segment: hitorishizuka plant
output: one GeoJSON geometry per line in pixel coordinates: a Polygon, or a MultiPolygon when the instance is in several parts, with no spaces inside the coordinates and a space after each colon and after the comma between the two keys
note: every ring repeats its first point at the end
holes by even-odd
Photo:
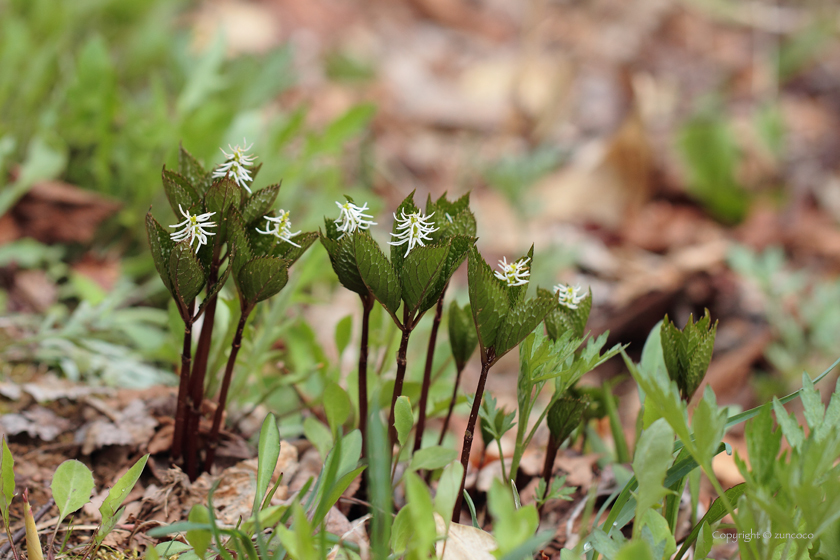
{"type": "MultiPolygon", "coordinates": [[[[155,530],[161,535],[181,531],[197,556],[304,559],[335,558],[435,558],[455,553],[464,542],[474,542],[470,557],[528,559],[554,537],[554,529],[538,532],[540,511],[552,500],[572,500],[578,491],[556,475],[555,458],[563,448],[597,449],[606,461],[633,467],[595,513],[595,493],[583,497],[587,512],[573,548],[560,551],[560,558],[654,559],[683,558],[692,547],[695,558],[705,558],[726,515],[737,531],[767,530],[773,538],[738,544],[743,558],[839,558],[840,497],[840,398],[834,396],[826,410],[813,386],[818,379],[803,378],[803,390],[731,417],[707,386],[689,419],[689,404],[700,389],[711,359],[717,327],[708,313],[680,329],[668,317],[650,333],[640,363],[632,362],[620,344],[605,350],[608,333],[590,337],[586,328],[593,302],[592,291],[565,284],[529,292],[535,249],[491,267],[477,248],[477,226],[468,195],[454,200],[428,198],[422,210],[409,194],[394,211],[386,252],[371,233],[382,221],[368,208],[376,202],[345,196],[319,232],[294,231],[291,214],[277,202],[280,184],[253,190],[259,166],[246,143],[224,151],[225,163],[207,171],[182,147],[177,171],[162,169],[163,186],[175,218],[167,229],[148,213],[146,223],[155,266],[185,325],[172,454],[192,479],[213,467],[234,367],[250,317],[258,303],[278,294],[287,284],[291,267],[318,238],[341,285],[359,296],[362,320],[358,338],[358,404],[336,382],[328,381],[318,402],[330,427],[311,417],[308,436],[327,435],[315,444],[325,460],[322,472],[282,505],[271,505],[270,481],[279,452],[278,420],[270,414],[262,425],[253,515],[236,528],[220,528],[211,506],[194,506],[189,523],[155,530]],[[207,363],[218,296],[231,276],[240,310],[208,436],[199,438],[202,405],[209,379],[217,375],[207,363]],[[625,437],[610,384],[593,388],[580,381],[596,367],[620,353],[637,385],[642,405],[632,448],[625,437]],[[466,487],[473,442],[478,432],[485,446],[498,446],[501,474],[487,493],[486,512],[495,521],[492,535],[480,529],[475,489],[466,487]],[[369,514],[370,549],[364,551],[327,530],[326,515],[359,476],[366,476],[353,503],[369,514]],[[711,467],[712,458],[728,449],[723,440],[728,429],[753,418],[747,426],[749,462],[736,459],[746,483],[724,489],[711,467]],[[519,356],[515,410],[506,410],[484,389],[492,367],[518,346],[519,356]],[[405,395],[411,335],[433,308],[417,405],[405,395]],[[541,429],[547,440],[545,459],[531,504],[521,501],[515,481],[528,478],[519,468],[525,452],[541,429]],[[379,376],[371,367],[371,313],[379,306],[390,319],[399,338],[395,364],[386,344],[379,376]],[[432,373],[440,327],[446,326],[454,367],[451,397],[438,403],[429,402],[436,378],[432,373]],[[466,401],[470,409],[460,454],[445,439],[455,407],[466,401]],[[445,302],[452,277],[465,260],[469,303],[445,302]],[[477,348],[481,371],[473,394],[460,395],[461,374],[477,348]],[[801,395],[811,434],[807,435],[783,405],[801,395]],[[704,513],[698,513],[701,474],[709,480],[718,497],[704,513]],[[690,529],[679,542],[678,516],[684,492],[691,496],[690,529]],[[613,441],[607,444],[588,424],[591,418],[608,419],[613,441]],[[423,439],[430,418],[442,417],[442,433],[423,439]],[[503,452],[502,437],[515,427],[513,454],[503,452]],[[469,511],[473,527],[459,524],[462,510],[469,511]],[[201,327],[193,350],[193,328],[201,317],[201,327]],[[792,448],[780,455],[782,435],[792,448]],[[782,430],[773,431],[771,408],[782,430]],[[549,388],[548,402],[537,400],[549,388]],[[806,534],[796,542],[789,534],[806,534]]],[[[343,351],[351,335],[336,343],[343,351]]]]}

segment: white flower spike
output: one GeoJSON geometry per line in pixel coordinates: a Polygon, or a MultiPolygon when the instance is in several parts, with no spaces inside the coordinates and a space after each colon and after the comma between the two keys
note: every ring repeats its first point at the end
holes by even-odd
{"type": "Polygon", "coordinates": [[[554,287],[554,291],[558,298],[559,304],[573,310],[578,309],[579,304],[584,300],[587,294],[583,293],[581,288],[578,284],[574,286],[570,285],[559,284],[554,287]]]}
{"type": "Polygon", "coordinates": [[[256,228],[256,231],[265,235],[272,235],[283,241],[287,242],[296,247],[301,247],[290,239],[298,235],[302,232],[291,232],[290,212],[280,209],[278,217],[264,216],[264,218],[267,222],[265,231],[256,228]]]}
{"type": "Polygon", "coordinates": [[[499,279],[506,282],[509,287],[525,285],[529,282],[530,271],[526,264],[530,261],[530,258],[521,259],[515,262],[507,263],[505,256],[499,263],[500,271],[495,271],[494,275],[499,279]]]}
{"type": "Polygon", "coordinates": [[[179,203],[179,209],[185,220],[177,224],[168,226],[174,228],[184,228],[179,231],[171,233],[170,237],[173,241],[178,242],[188,239],[191,247],[194,241],[198,239],[198,244],[196,247],[196,253],[200,249],[201,245],[207,244],[207,237],[216,234],[203,228],[217,227],[215,222],[207,222],[215,212],[210,212],[202,214],[191,215],[189,212],[185,212],[179,203]]]}
{"type": "Polygon", "coordinates": [[[397,240],[387,242],[389,245],[398,246],[408,243],[408,247],[404,256],[407,257],[410,252],[416,245],[425,246],[424,242],[433,240],[427,235],[439,229],[427,221],[435,214],[433,213],[425,216],[419,211],[406,215],[404,210],[402,210],[400,219],[394,213],[394,218],[397,223],[397,230],[403,230],[399,233],[391,233],[397,240]]]}
{"type": "Polygon", "coordinates": [[[246,146],[246,141],[243,137],[243,146],[229,147],[232,153],[227,153],[221,147],[220,149],[226,157],[226,162],[216,168],[212,175],[213,178],[223,178],[229,174],[239,186],[247,190],[250,195],[252,192],[246,183],[252,180],[249,170],[245,167],[252,165],[256,159],[256,155],[247,155],[246,152],[252,148],[253,144],[246,146]]]}
{"type": "Polygon", "coordinates": [[[337,230],[342,232],[338,239],[343,238],[345,234],[352,233],[357,229],[366,230],[372,225],[378,225],[370,220],[374,217],[363,212],[367,209],[367,203],[360,207],[348,201],[342,204],[336,200],[336,204],[340,210],[340,217],[333,222],[337,225],[337,230]]]}

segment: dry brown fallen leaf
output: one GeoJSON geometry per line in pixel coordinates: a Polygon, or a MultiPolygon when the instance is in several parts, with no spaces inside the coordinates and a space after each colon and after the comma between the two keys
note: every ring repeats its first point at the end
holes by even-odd
{"type": "Polygon", "coordinates": [[[445,540],[436,542],[436,553],[441,556],[441,560],[494,560],[495,556],[491,552],[497,548],[497,543],[491,534],[475,527],[450,522],[448,535],[445,521],[439,514],[435,513],[435,521],[437,533],[439,537],[447,535],[445,540]]]}
{"type": "Polygon", "coordinates": [[[29,436],[39,438],[43,441],[51,441],[70,427],[70,422],[58,416],[48,409],[36,405],[20,413],[6,414],[0,416],[0,427],[6,435],[15,435],[26,432],[29,436]]]}

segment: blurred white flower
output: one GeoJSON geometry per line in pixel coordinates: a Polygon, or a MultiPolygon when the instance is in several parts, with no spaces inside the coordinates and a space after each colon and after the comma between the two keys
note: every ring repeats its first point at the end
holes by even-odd
{"type": "Polygon", "coordinates": [[[252,165],[256,159],[256,155],[247,155],[246,152],[252,148],[253,144],[246,146],[246,141],[243,137],[243,146],[229,147],[232,153],[227,153],[221,147],[220,149],[226,157],[226,162],[215,169],[212,175],[213,178],[223,178],[229,174],[239,186],[246,189],[250,195],[251,191],[247,184],[252,178],[249,170],[245,167],[252,165]]]}
{"type": "Polygon", "coordinates": [[[297,247],[301,247],[290,239],[301,233],[300,231],[296,232],[291,232],[290,212],[280,209],[278,217],[264,216],[264,218],[267,222],[265,231],[256,228],[256,231],[265,235],[272,235],[297,247]]]}
{"type": "Polygon", "coordinates": [[[573,310],[577,309],[579,304],[584,300],[587,294],[583,293],[581,288],[578,284],[574,286],[570,285],[559,284],[554,287],[554,291],[558,297],[559,304],[573,310]]]}
{"type": "Polygon", "coordinates": [[[505,282],[511,287],[524,285],[529,282],[530,271],[527,265],[531,258],[522,259],[512,263],[507,263],[505,257],[498,263],[501,270],[494,273],[497,278],[505,282]]]}
{"type": "Polygon", "coordinates": [[[394,213],[394,218],[397,223],[397,230],[403,230],[399,233],[391,233],[397,240],[387,242],[389,245],[398,246],[408,243],[408,246],[405,254],[406,258],[415,245],[425,246],[424,242],[433,240],[427,235],[439,229],[427,222],[435,213],[425,216],[419,211],[406,215],[404,210],[402,210],[400,219],[394,213]]]}
{"type": "Polygon", "coordinates": [[[345,234],[351,233],[358,229],[363,230],[367,230],[372,225],[378,225],[370,220],[374,217],[363,212],[367,209],[367,203],[360,207],[348,201],[342,204],[342,203],[335,201],[340,210],[340,217],[333,222],[337,225],[337,230],[342,232],[338,239],[343,238],[345,234]]]}
{"type": "Polygon", "coordinates": [[[172,228],[184,228],[179,231],[171,233],[170,237],[173,241],[178,242],[188,239],[191,247],[194,241],[198,239],[198,244],[196,247],[196,253],[200,249],[201,245],[207,244],[207,236],[216,234],[203,228],[217,227],[214,222],[207,222],[215,212],[210,212],[202,214],[191,215],[189,212],[185,212],[179,203],[179,209],[185,220],[177,224],[168,226],[172,228]]]}

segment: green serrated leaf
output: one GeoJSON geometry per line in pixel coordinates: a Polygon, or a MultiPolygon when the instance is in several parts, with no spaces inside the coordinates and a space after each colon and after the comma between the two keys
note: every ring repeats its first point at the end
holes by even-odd
{"type": "Polygon", "coordinates": [[[59,523],[69,514],[79,509],[89,502],[94,486],[92,473],[84,464],[75,460],[68,460],[59,465],[53,476],[51,487],[53,497],[59,510],[59,523]]]}
{"type": "Polygon", "coordinates": [[[243,265],[237,276],[239,289],[243,299],[243,308],[247,309],[259,302],[269,298],[279,292],[286,284],[288,280],[288,261],[272,257],[257,257],[243,265]]]}
{"type": "Polygon", "coordinates": [[[508,310],[509,304],[504,285],[494,276],[491,269],[473,245],[470,249],[468,260],[468,286],[471,310],[473,315],[474,322],[477,326],[478,338],[482,348],[486,349],[495,346],[497,333],[508,310]]]}
{"type": "Polygon", "coordinates": [[[171,240],[170,235],[155,219],[149,211],[146,216],[146,226],[148,239],[155,267],[160,277],[168,291],[174,295],[174,288],[171,281],[169,265],[171,253],[176,244],[171,240]]]}
{"type": "Polygon", "coordinates": [[[9,527],[9,508],[14,497],[15,486],[14,461],[12,454],[8,446],[5,436],[2,436],[2,447],[0,457],[0,508],[5,526],[9,527]]]}
{"type": "Polygon", "coordinates": [[[290,266],[296,262],[315,241],[318,237],[318,232],[304,232],[294,237],[296,246],[278,239],[270,253],[270,255],[288,261],[290,266]]]}
{"type": "MultiPolygon", "coordinates": [[[[222,179],[213,183],[207,190],[204,197],[205,207],[206,211],[215,213],[212,219],[218,225],[215,229],[214,243],[219,244],[227,240],[227,223],[230,216],[230,208],[237,205],[241,199],[241,193],[242,189],[233,181],[229,179],[222,179]]],[[[209,248],[212,244],[207,244],[209,248]]]]}
{"type": "Polygon", "coordinates": [[[717,324],[711,325],[711,318],[707,309],[704,316],[695,323],[691,315],[683,331],[679,330],[666,316],[660,327],[660,335],[664,361],[670,378],[676,382],[680,390],[680,395],[684,400],[689,401],[704,378],[711,360],[716,332],[717,324]]]}
{"type": "Polygon", "coordinates": [[[172,250],[169,262],[169,274],[172,281],[174,294],[181,304],[182,310],[186,310],[188,306],[200,292],[205,282],[205,272],[196,255],[186,240],[176,244],[172,250]]]}
{"type": "Polygon", "coordinates": [[[231,260],[233,269],[234,279],[237,280],[240,272],[245,264],[253,260],[256,255],[252,249],[251,244],[244,228],[241,215],[236,208],[231,208],[229,213],[228,224],[229,239],[235,249],[235,254],[232,254],[231,260]]]}
{"type": "Polygon", "coordinates": [[[200,193],[204,193],[209,187],[212,180],[211,173],[205,171],[202,165],[181,145],[179,148],[179,174],[186,178],[189,182],[200,193]]]}
{"type": "Polygon", "coordinates": [[[425,247],[416,247],[405,260],[400,275],[400,280],[402,297],[407,307],[412,314],[425,311],[423,307],[424,301],[431,298],[432,303],[428,308],[435,304],[440,294],[432,293],[437,286],[437,282],[444,268],[449,250],[449,245],[437,246],[430,245],[425,247]]]}
{"type": "Polygon", "coordinates": [[[196,190],[187,178],[171,170],[167,170],[164,165],[162,172],[162,181],[164,190],[173,212],[180,222],[182,218],[182,210],[185,211],[200,203],[201,198],[196,190]]]}
{"type": "Polygon", "coordinates": [[[260,220],[262,217],[270,212],[276,200],[281,184],[278,183],[256,191],[248,198],[242,209],[242,217],[245,224],[251,225],[260,220]]]}
{"type": "Polygon", "coordinates": [[[361,279],[373,295],[393,316],[399,308],[401,300],[401,292],[400,281],[396,271],[372,237],[366,232],[356,232],[354,239],[356,261],[361,279]]]}
{"type": "Polygon", "coordinates": [[[448,330],[450,345],[457,371],[462,371],[466,363],[470,358],[478,344],[478,338],[469,303],[462,308],[453,301],[449,308],[448,330]]]}
{"type": "Polygon", "coordinates": [[[349,290],[366,297],[370,292],[360,276],[356,260],[355,233],[337,241],[325,234],[320,234],[320,239],[329,256],[331,264],[341,284],[349,290]]]}
{"type": "Polygon", "coordinates": [[[518,302],[508,309],[498,330],[495,344],[496,360],[515,347],[531,333],[542,322],[549,311],[557,305],[556,300],[552,297],[543,296],[532,299],[518,302]]]}
{"type": "Polygon", "coordinates": [[[555,401],[549,410],[547,416],[547,425],[552,436],[557,442],[561,443],[567,439],[575,429],[579,426],[583,419],[583,413],[589,406],[591,401],[588,397],[584,395],[579,398],[569,395],[564,395],[555,401]]]}
{"type": "MultiPolygon", "coordinates": [[[[528,288],[528,284],[517,286],[511,286],[507,287],[507,293],[511,307],[515,306],[518,303],[524,301],[528,288]]],[[[515,262],[524,261],[529,271],[533,263],[533,259],[534,245],[532,244],[527,253],[519,258],[512,261],[515,262]]]]}

